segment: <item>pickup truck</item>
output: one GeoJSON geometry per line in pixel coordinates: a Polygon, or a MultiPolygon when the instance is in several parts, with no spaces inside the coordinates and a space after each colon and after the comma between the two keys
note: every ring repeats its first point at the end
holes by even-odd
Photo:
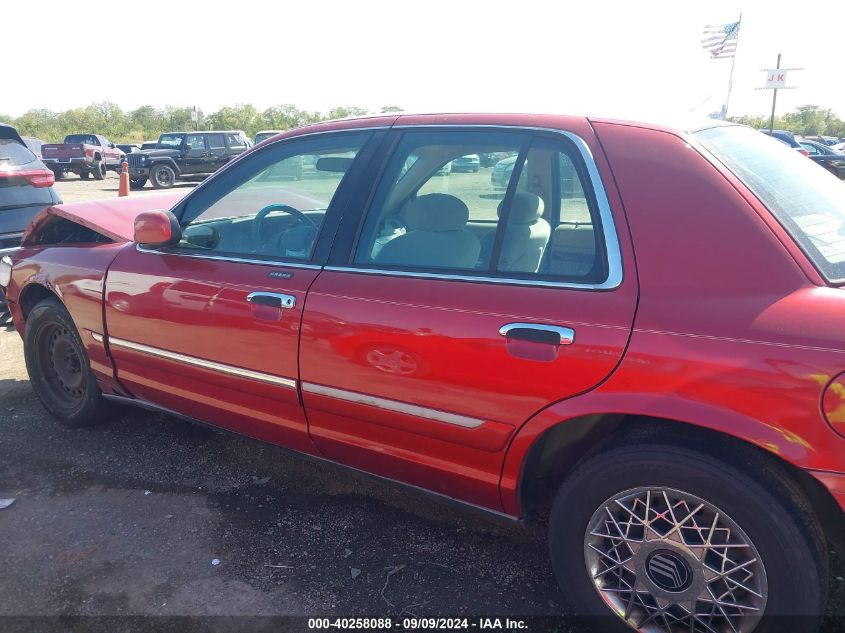
{"type": "Polygon", "coordinates": [[[108,170],[119,172],[125,154],[110,141],[101,135],[89,134],[72,134],[66,136],[62,144],[43,144],[42,149],[42,159],[45,165],[54,172],[56,181],[60,180],[65,172],[72,172],[77,174],[83,179],[87,179],[92,174],[96,180],[103,180],[108,170]]]}

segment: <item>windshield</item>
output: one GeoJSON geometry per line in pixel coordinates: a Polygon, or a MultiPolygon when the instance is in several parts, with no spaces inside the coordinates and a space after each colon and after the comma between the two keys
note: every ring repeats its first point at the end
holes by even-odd
{"type": "Polygon", "coordinates": [[[87,135],[79,134],[77,135],[68,135],[65,139],[65,144],[80,144],[99,145],[96,137],[92,135],[87,135]]]}
{"type": "Polygon", "coordinates": [[[845,183],[810,159],[750,128],[729,126],[708,129],[696,133],[695,137],[748,187],[771,212],[811,260],[828,282],[836,283],[845,281],[845,183]]]}
{"type": "Polygon", "coordinates": [[[181,145],[184,138],[184,134],[165,134],[160,136],[157,145],[160,148],[179,148],[181,145]]]}

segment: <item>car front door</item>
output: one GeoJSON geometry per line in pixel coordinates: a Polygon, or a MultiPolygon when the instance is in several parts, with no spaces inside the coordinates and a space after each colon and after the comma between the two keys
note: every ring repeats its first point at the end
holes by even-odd
{"type": "Polygon", "coordinates": [[[210,156],[207,143],[206,134],[187,134],[185,138],[184,145],[185,151],[184,164],[181,170],[184,173],[190,174],[207,173],[213,171],[210,167],[210,156]]]}
{"type": "Polygon", "coordinates": [[[516,429],[548,404],[590,390],[606,378],[621,360],[632,326],[638,291],[632,257],[617,228],[625,225],[606,167],[592,157],[602,155],[587,124],[568,133],[523,131],[516,129],[409,129],[392,131],[397,143],[361,222],[349,213],[339,233],[328,266],[311,287],[303,321],[300,360],[301,387],[312,439],[326,457],[486,507],[500,507],[498,486],[505,450],[516,429]],[[442,167],[455,158],[472,154],[494,154],[511,172],[500,188],[490,167],[474,173],[449,173],[442,167]]]}
{"type": "Polygon", "coordinates": [[[354,161],[372,135],[358,133],[301,137],[269,146],[222,175],[204,183],[174,210],[181,224],[181,241],[173,247],[152,249],[129,244],[110,267],[106,283],[105,312],[108,346],[115,363],[117,379],[131,395],[151,404],[302,451],[313,451],[297,389],[300,322],[306,294],[326,258],[346,196],[343,190],[360,163],[354,161]],[[315,169],[306,186],[298,187],[277,177],[288,161],[311,157],[340,154],[348,155],[348,161],[331,163],[326,170],[315,169]]]}

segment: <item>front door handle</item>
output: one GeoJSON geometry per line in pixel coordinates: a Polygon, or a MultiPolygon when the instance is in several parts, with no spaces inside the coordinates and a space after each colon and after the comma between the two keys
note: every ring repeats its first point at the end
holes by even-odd
{"type": "Polygon", "coordinates": [[[502,326],[499,331],[499,334],[509,339],[518,340],[552,345],[557,346],[574,344],[575,338],[575,333],[574,329],[567,327],[529,323],[509,323],[502,326]]]}
{"type": "Polygon", "coordinates": [[[296,304],[296,298],[292,295],[268,292],[253,292],[248,295],[246,300],[252,304],[277,308],[282,309],[293,309],[296,304]]]}

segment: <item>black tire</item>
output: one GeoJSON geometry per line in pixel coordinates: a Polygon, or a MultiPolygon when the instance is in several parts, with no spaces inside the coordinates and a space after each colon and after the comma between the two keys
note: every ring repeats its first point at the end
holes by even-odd
{"type": "Polygon", "coordinates": [[[55,180],[57,182],[61,180],[64,174],[64,170],[60,168],[53,168],[51,171],[53,172],[55,180]]]}
{"type": "MultiPolygon", "coordinates": [[[[655,532],[632,548],[609,549],[616,541],[603,536],[604,531],[615,532],[617,524],[608,520],[607,507],[625,513],[614,500],[617,496],[641,511],[646,505],[629,501],[646,490],[665,490],[670,495],[688,494],[697,498],[678,508],[678,514],[702,501],[712,505],[701,511],[702,525],[706,511],[719,510],[721,521],[735,523],[730,533],[746,539],[755,547],[765,571],[746,582],[750,585],[762,578],[768,592],[763,617],[754,629],[755,633],[789,632],[806,633],[818,630],[827,597],[828,565],[824,537],[803,495],[789,477],[764,458],[747,470],[755,477],[731,465],[737,460],[726,461],[676,445],[657,443],[636,444],[632,442],[597,453],[583,461],[561,486],[553,504],[549,526],[549,542],[552,564],[565,599],[577,615],[602,617],[590,620],[591,630],[624,631],[638,630],[613,614],[591,578],[595,572],[613,600],[620,596],[623,611],[631,594],[624,589],[636,580],[647,584],[650,592],[661,581],[660,566],[665,565],[668,551],[673,570],[683,567],[668,583],[681,576],[692,582],[689,586],[675,585],[670,591],[690,591],[717,586],[694,570],[695,560],[692,555],[678,564],[677,548],[665,545],[655,532]],[[605,566],[614,567],[604,555],[595,555],[587,543],[606,549],[640,573],[631,575],[627,570],[605,571],[605,566]],[[588,556],[593,570],[588,572],[588,556]],[[635,496],[620,497],[625,492],[635,496]]],[[[687,551],[718,553],[717,548],[695,545],[687,551]]],[[[653,511],[657,513],[661,496],[655,494],[653,511]]],[[[754,550],[726,549],[722,552],[747,552],[750,557],[754,550]]],[[[637,612],[644,613],[649,609],[635,607],[632,614],[637,622],[637,612]]],[[[684,536],[686,546],[696,536],[684,536]]],[[[684,630],[690,630],[688,619],[684,630]]]]}
{"type": "Polygon", "coordinates": [[[135,190],[142,189],[149,179],[146,177],[140,177],[138,178],[130,178],[130,189],[135,190]]]}
{"type": "Polygon", "coordinates": [[[159,189],[166,189],[170,188],[175,184],[176,178],[176,174],[173,168],[166,164],[161,164],[153,167],[149,177],[154,188],[159,189]]]}
{"type": "Polygon", "coordinates": [[[89,179],[90,173],[89,171],[85,169],[81,169],[79,173],[79,175],[80,179],[85,180],[89,179]]]}
{"type": "Polygon", "coordinates": [[[72,427],[81,427],[93,425],[101,421],[107,409],[107,404],[91,371],[88,357],[78,332],[68,312],[57,298],[47,298],[38,303],[27,316],[24,343],[25,362],[32,386],[37,396],[47,411],[65,425],[72,427]]]}
{"type": "Polygon", "coordinates": [[[96,163],[92,172],[93,175],[96,180],[103,180],[106,176],[107,171],[105,163],[106,162],[100,161],[96,163]]]}

